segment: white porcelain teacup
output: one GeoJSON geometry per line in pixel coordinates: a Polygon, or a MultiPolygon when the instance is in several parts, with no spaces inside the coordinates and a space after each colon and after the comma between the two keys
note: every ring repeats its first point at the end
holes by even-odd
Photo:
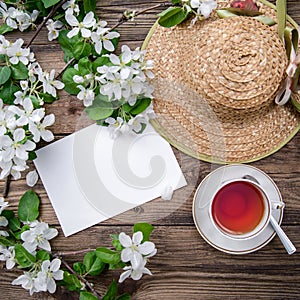
{"type": "Polygon", "coordinates": [[[271,202],[263,188],[254,180],[244,179],[236,179],[224,182],[218,188],[212,198],[209,210],[209,215],[213,225],[221,234],[234,239],[247,239],[256,236],[264,230],[269,223],[272,209],[281,208],[283,203],[282,202],[278,203],[271,202]]]}

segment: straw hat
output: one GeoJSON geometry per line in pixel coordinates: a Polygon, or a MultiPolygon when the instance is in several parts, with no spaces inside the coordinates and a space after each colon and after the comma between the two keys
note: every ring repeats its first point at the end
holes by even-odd
{"type": "MultiPolygon", "coordinates": [[[[190,22],[171,28],[165,28],[155,25],[150,32],[144,44],[147,50],[147,58],[154,61],[154,72],[156,76],[152,83],[155,88],[153,104],[157,117],[153,124],[157,131],[169,141],[173,146],[194,157],[207,161],[223,163],[246,162],[258,160],[275,152],[288,142],[300,129],[300,117],[291,102],[281,107],[275,104],[274,99],[285,78],[288,62],[284,46],[277,33],[277,26],[268,26],[253,18],[241,16],[221,20],[214,12],[209,19],[196,23],[193,27],[189,27],[190,22]]],[[[261,12],[276,20],[276,13],[273,8],[257,1],[261,12]]],[[[229,6],[231,1],[218,1],[219,8],[229,6]]]]}

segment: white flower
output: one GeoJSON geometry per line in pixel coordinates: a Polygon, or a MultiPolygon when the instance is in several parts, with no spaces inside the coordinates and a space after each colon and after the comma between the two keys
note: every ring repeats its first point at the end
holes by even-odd
{"type": "Polygon", "coordinates": [[[39,11],[35,10],[30,14],[24,11],[18,9],[16,13],[16,20],[18,24],[18,27],[21,32],[25,30],[31,26],[37,18],[39,11]]]}
{"type": "Polygon", "coordinates": [[[3,211],[4,210],[9,206],[8,202],[5,202],[3,197],[0,197],[0,216],[3,211]]]}
{"type": "Polygon", "coordinates": [[[117,32],[109,32],[110,28],[104,28],[107,26],[107,22],[103,21],[100,21],[98,25],[97,31],[92,33],[91,36],[92,41],[95,43],[95,49],[98,54],[101,54],[103,48],[107,50],[108,51],[112,52],[116,49],[111,41],[111,40],[115,38],[117,38],[121,35],[117,32]]]}
{"type": "Polygon", "coordinates": [[[129,266],[124,267],[123,270],[126,272],[124,272],[120,275],[119,282],[120,283],[121,283],[126,279],[130,276],[133,280],[137,280],[141,279],[142,275],[145,274],[152,275],[152,274],[149,269],[145,267],[147,260],[146,258],[138,257],[136,262],[135,265],[129,266]]]}
{"type": "Polygon", "coordinates": [[[124,248],[121,253],[121,261],[126,262],[130,261],[133,267],[137,265],[141,260],[144,256],[150,255],[155,251],[156,251],[154,243],[147,241],[143,243],[141,243],[143,239],[143,233],[139,231],[133,234],[132,239],[122,231],[119,235],[119,240],[121,244],[124,248]]]}
{"type": "Polygon", "coordinates": [[[62,8],[67,11],[64,13],[73,15],[75,13],[78,17],[78,15],[80,11],[79,7],[76,3],[75,5],[75,0],[72,0],[68,1],[62,5],[62,8]]]}
{"type": "Polygon", "coordinates": [[[21,234],[21,238],[24,242],[23,245],[25,249],[31,253],[33,253],[36,249],[38,247],[45,250],[50,252],[51,251],[51,247],[49,241],[59,234],[58,233],[57,229],[53,228],[49,228],[48,224],[43,222],[38,222],[35,226],[26,231],[21,234]]]}
{"type": "Polygon", "coordinates": [[[61,263],[61,262],[57,257],[50,262],[49,260],[43,261],[41,268],[41,270],[38,274],[35,283],[37,288],[41,291],[47,291],[51,293],[54,293],[56,289],[56,285],[55,280],[62,280],[63,278],[63,271],[59,270],[61,263]]]}
{"type": "Polygon", "coordinates": [[[31,187],[32,187],[37,183],[38,179],[38,175],[35,169],[34,171],[28,172],[26,176],[26,184],[31,187]]]}
{"type": "MultiPolygon", "coordinates": [[[[7,231],[1,230],[0,231],[0,236],[8,237],[9,235],[7,231]]],[[[0,245],[0,251],[1,253],[1,249],[4,249],[2,248],[1,247],[3,246],[0,245]]]]}
{"type": "Polygon", "coordinates": [[[0,256],[0,261],[5,261],[6,263],[6,269],[12,269],[15,265],[15,253],[14,246],[11,246],[7,249],[2,249],[0,252],[1,253],[3,253],[0,256]]]}
{"type": "Polygon", "coordinates": [[[117,138],[121,132],[122,124],[123,126],[124,121],[121,117],[117,117],[117,119],[115,119],[111,117],[110,117],[105,120],[105,121],[108,125],[109,123],[108,128],[110,137],[113,139],[117,138]]]}
{"type": "Polygon", "coordinates": [[[16,21],[14,20],[16,17],[17,11],[18,10],[13,7],[9,7],[8,10],[6,4],[2,1],[0,1],[0,12],[3,17],[4,20],[8,26],[14,29],[18,29],[16,28],[18,27],[16,21]]]}
{"type": "Polygon", "coordinates": [[[31,296],[34,292],[38,292],[38,291],[35,286],[35,273],[31,272],[24,272],[24,274],[20,276],[11,283],[14,285],[21,285],[23,289],[29,290],[31,296]]]}
{"type": "Polygon", "coordinates": [[[95,25],[96,21],[94,17],[94,13],[93,12],[89,12],[84,18],[82,22],[79,22],[75,16],[71,14],[66,14],[65,18],[69,25],[71,25],[73,28],[67,35],[68,38],[72,38],[74,36],[78,35],[79,31],[81,33],[82,37],[86,38],[91,37],[91,30],[87,28],[89,28],[93,27],[95,25]]]}
{"type": "Polygon", "coordinates": [[[92,105],[93,102],[95,98],[95,94],[93,90],[84,88],[82,85],[80,85],[76,86],[80,89],[80,91],[77,96],[77,97],[79,100],[83,100],[83,102],[86,107],[92,105]]]}
{"type": "Polygon", "coordinates": [[[62,27],[63,27],[63,23],[60,21],[54,21],[51,19],[49,19],[46,24],[46,26],[48,30],[48,40],[51,41],[55,39],[59,36],[59,32],[62,27]]]}
{"type": "Polygon", "coordinates": [[[44,141],[49,142],[53,140],[54,139],[54,135],[53,134],[50,130],[46,129],[46,127],[53,125],[55,121],[55,117],[54,114],[46,115],[42,122],[41,124],[40,121],[33,122],[29,122],[29,130],[33,135],[33,139],[36,143],[40,141],[40,139],[41,137],[44,141]]]}
{"type": "Polygon", "coordinates": [[[191,4],[190,4],[192,8],[197,8],[197,14],[201,14],[204,18],[208,18],[212,11],[217,8],[217,2],[214,0],[191,0],[191,4]]]}
{"type": "Polygon", "coordinates": [[[8,55],[10,63],[14,64],[18,64],[20,60],[24,65],[27,65],[29,62],[30,49],[28,48],[23,49],[22,46],[24,42],[21,38],[16,41],[8,48],[7,49],[6,54],[8,55]]]}
{"type": "Polygon", "coordinates": [[[0,43],[1,41],[0,48],[0,54],[5,54],[6,56],[7,48],[9,48],[10,47],[12,43],[6,40],[4,36],[2,35],[0,35],[0,43]]]}
{"type": "Polygon", "coordinates": [[[55,80],[55,71],[54,69],[49,72],[44,72],[44,78],[41,78],[43,83],[43,89],[44,93],[47,93],[53,96],[54,97],[56,97],[57,94],[56,89],[62,89],[64,88],[64,84],[61,82],[57,80],[55,80]]]}
{"type": "Polygon", "coordinates": [[[22,160],[27,160],[28,158],[28,151],[30,151],[34,150],[36,146],[34,142],[27,140],[24,144],[25,134],[25,130],[22,128],[18,128],[14,131],[13,136],[13,140],[8,136],[1,136],[0,139],[0,145],[2,145],[3,149],[2,154],[1,152],[2,160],[6,162],[7,162],[11,160],[15,157],[16,157],[22,160]]]}
{"type": "Polygon", "coordinates": [[[0,216],[0,227],[6,227],[8,224],[8,219],[7,221],[6,217],[2,216],[0,216]]]}

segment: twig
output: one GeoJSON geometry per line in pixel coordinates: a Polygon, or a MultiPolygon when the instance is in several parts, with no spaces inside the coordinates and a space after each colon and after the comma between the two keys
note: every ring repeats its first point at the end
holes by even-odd
{"type": "Polygon", "coordinates": [[[72,269],[68,263],[61,257],[57,255],[52,255],[55,257],[59,258],[64,266],[66,267],[68,271],[69,271],[73,274],[88,287],[93,294],[94,295],[99,299],[101,299],[101,295],[97,292],[88,280],[87,280],[72,269]]]}
{"type": "Polygon", "coordinates": [[[92,249],[88,248],[90,249],[85,249],[77,251],[71,251],[61,252],[57,252],[55,255],[62,257],[63,256],[72,256],[82,254],[84,254],[88,252],[95,251],[95,249],[92,249]]]}
{"type": "Polygon", "coordinates": [[[11,180],[11,176],[9,174],[5,179],[5,183],[4,187],[3,194],[2,193],[3,198],[6,198],[9,192],[10,184],[11,180]]]}
{"type": "Polygon", "coordinates": [[[68,1],[69,0],[61,0],[57,5],[52,7],[51,11],[49,13],[44,19],[41,24],[40,24],[35,32],[35,33],[30,40],[26,46],[27,49],[32,43],[35,39],[43,27],[46,23],[54,14],[64,3],[68,1]]]}
{"type": "MultiPolygon", "coordinates": [[[[149,7],[135,13],[134,16],[135,17],[145,13],[151,10],[153,10],[160,7],[168,7],[172,5],[172,4],[168,2],[164,2],[164,3],[157,4],[153,6],[149,7]]],[[[123,14],[123,15],[119,20],[110,30],[114,30],[115,29],[119,26],[131,19],[129,16],[129,18],[127,17],[123,14]]]]}
{"type": "Polygon", "coordinates": [[[60,71],[55,77],[55,79],[58,79],[63,73],[75,60],[74,56],[72,59],[68,61],[68,62],[64,67],[61,71],[60,69],[60,71]]]}

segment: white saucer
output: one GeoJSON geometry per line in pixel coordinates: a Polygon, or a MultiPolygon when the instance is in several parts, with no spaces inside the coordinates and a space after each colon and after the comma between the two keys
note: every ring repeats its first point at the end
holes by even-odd
{"type": "MultiPolygon", "coordinates": [[[[212,172],[206,177],[203,180],[198,187],[195,194],[193,204],[193,216],[195,224],[200,234],[208,244],[221,251],[232,254],[246,254],[258,250],[270,242],[275,235],[273,227],[269,224],[259,235],[243,240],[235,240],[220,233],[213,225],[209,216],[209,209],[211,200],[217,188],[225,181],[235,179],[249,178],[253,177],[262,186],[268,197],[273,202],[282,202],[281,194],[277,186],[269,176],[260,170],[248,165],[235,164],[237,165],[229,165],[221,167],[212,172]]],[[[272,214],[276,221],[280,224],[283,217],[283,208],[279,209],[272,209],[272,214]]]]}

